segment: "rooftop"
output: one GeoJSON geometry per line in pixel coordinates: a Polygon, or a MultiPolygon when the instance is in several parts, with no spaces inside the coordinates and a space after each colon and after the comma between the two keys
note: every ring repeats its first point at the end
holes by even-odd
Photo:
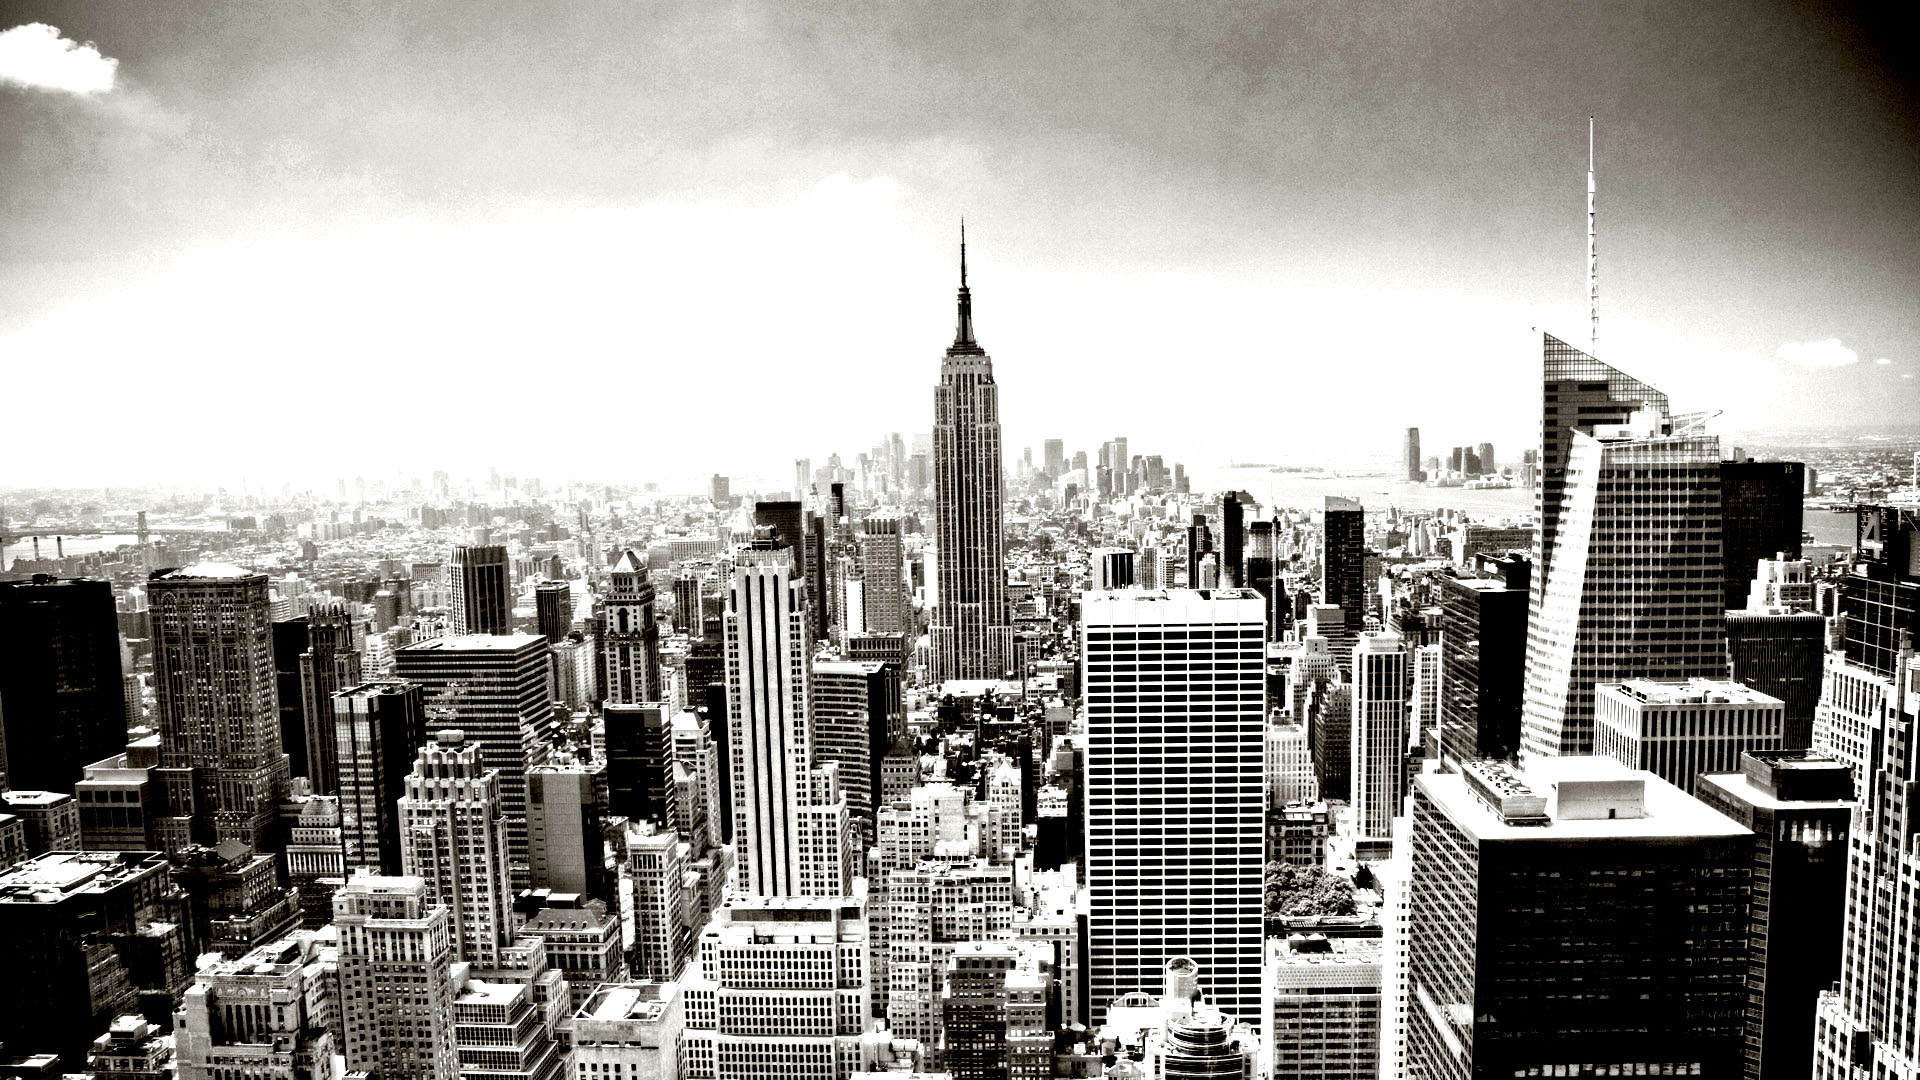
{"type": "MultiPolygon", "coordinates": [[[[1648,771],[1632,769],[1612,759],[1593,756],[1534,758],[1521,770],[1507,769],[1508,798],[1546,800],[1545,811],[1512,824],[1471,790],[1464,773],[1422,773],[1413,782],[1447,813],[1454,824],[1482,840],[1523,841],[1558,841],[1592,839],[1727,837],[1747,835],[1745,828],[1648,771]],[[1570,795],[1575,788],[1624,788],[1639,784],[1638,816],[1562,816],[1552,800],[1570,795]]],[[[1490,763],[1472,762],[1469,767],[1490,763]]]]}
{"type": "Polygon", "coordinates": [[[452,635],[427,640],[402,647],[397,654],[413,654],[433,652],[514,652],[527,647],[533,643],[545,643],[546,639],[538,634],[506,634],[502,635],[452,635]]]}
{"type": "Polygon", "coordinates": [[[52,903],[81,892],[103,892],[137,875],[166,865],[165,857],[157,852],[102,852],[52,852],[33,858],[0,874],[0,903],[52,903]]]}
{"type": "Polygon", "coordinates": [[[1660,705],[1701,704],[1783,706],[1781,700],[1738,682],[1720,679],[1692,678],[1681,680],[1663,680],[1635,679],[1597,687],[1598,692],[1616,694],[1638,702],[1660,705]]]}
{"type": "Polygon", "coordinates": [[[159,575],[158,580],[195,579],[235,579],[265,575],[232,564],[212,561],[204,561],[186,567],[170,570],[159,575]]]}
{"type": "Polygon", "coordinates": [[[635,1020],[651,1021],[660,1019],[665,1012],[667,1003],[677,988],[676,983],[646,982],[605,985],[595,992],[576,1014],[577,1018],[604,1021],[635,1020]]]}
{"type": "Polygon", "coordinates": [[[73,801],[73,795],[48,791],[26,790],[13,790],[0,795],[11,808],[40,808],[56,805],[64,801],[73,801]]]}

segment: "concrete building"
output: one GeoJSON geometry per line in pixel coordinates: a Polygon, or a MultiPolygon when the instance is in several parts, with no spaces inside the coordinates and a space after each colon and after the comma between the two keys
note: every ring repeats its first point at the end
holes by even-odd
{"type": "Polygon", "coordinates": [[[1266,832],[1266,857],[1269,862],[1277,861],[1296,866],[1324,868],[1327,861],[1327,842],[1333,831],[1332,813],[1325,801],[1310,802],[1291,802],[1268,810],[1266,832]]]}
{"type": "Polygon", "coordinates": [[[566,1053],[553,1037],[549,1025],[540,1020],[540,1010],[532,986],[514,982],[495,981],[469,976],[454,997],[453,1034],[455,1050],[462,1064],[461,1076],[480,1080],[558,1080],[566,1074],[566,1053]]]}
{"type": "Polygon", "coordinates": [[[1091,907],[1089,941],[1093,1020],[1100,1023],[1113,999],[1157,982],[1168,956],[1192,957],[1208,970],[1215,1001],[1232,1016],[1257,1016],[1260,997],[1264,778],[1265,610],[1259,595],[1249,590],[1087,593],[1083,598],[1082,682],[1087,721],[1087,881],[1091,907]]]}
{"type": "Polygon", "coordinates": [[[399,680],[379,680],[342,688],[331,700],[339,786],[343,865],[351,869],[365,868],[377,874],[392,875],[401,871],[401,839],[397,806],[417,752],[426,740],[423,694],[419,685],[399,680]]]}
{"type": "Polygon", "coordinates": [[[858,543],[862,587],[863,629],[871,633],[904,633],[912,629],[911,606],[905,582],[904,557],[900,521],[896,518],[869,517],[861,522],[858,543]]]}
{"type": "Polygon", "coordinates": [[[1315,798],[1318,790],[1314,775],[1309,734],[1305,723],[1288,719],[1268,724],[1265,728],[1265,766],[1268,807],[1272,808],[1315,798]]]}
{"type": "Polygon", "coordinates": [[[374,1074],[385,1080],[455,1080],[460,1070],[453,1043],[454,965],[457,959],[450,909],[437,903],[426,882],[416,877],[389,877],[361,873],[351,877],[334,897],[345,1064],[348,1071],[374,1074]]]}
{"type": "Polygon", "coordinates": [[[30,856],[57,851],[76,851],[82,849],[82,834],[80,804],[74,795],[46,791],[17,789],[0,793],[0,808],[18,818],[22,823],[26,852],[30,856]]]}
{"type": "Polygon", "coordinates": [[[520,928],[519,939],[539,938],[544,944],[549,963],[565,976],[569,989],[571,1010],[579,1010],[601,985],[625,981],[627,973],[620,920],[609,912],[607,903],[573,894],[539,893],[540,906],[520,928]]]}
{"type": "Polygon", "coordinates": [[[1735,682],[1710,679],[1663,681],[1637,679],[1595,687],[1595,753],[1651,772],[1691,795],[1700,774],[1738,769],[1744,752],[1769,753],[1780,751],[1785,706],[1777,699],[1735,682]]]}
{"type": "Polygon", "coordinates": [[[421,749],[398,806],[402,838],[402,863],[405,875],[422,879],[434,900],[449,910],[456,954],[461,959],[486,968],[497,965],[501,950],[511,942],[513,926],[508,832],[498,772],[482,765],[479,747],[465,741],[459,731],[442,731],[435,742],[421,749]]]}
{"type": "Polygon", "coordinates": [[[1407,779],[1409,653],[1398,634],[1368,631],[1361,634],[1353,650],[1353,672],[1351,746],[1351,798],[1358,836],[1383,840],[1391,835],[1391,820],[1400,812],[1407,779]]]}
{"type": "Polygon", "coordinates": [[[1014,941],[970,941],[955,947],[948,956],[940,1005],[942,1017],[941,1061],[955,1080],[1049,1080],[1053,1074],[1054,1033],[1047,1026],[1047,1000],[1050,975],[1038,960],[1039,952],[1014,941]]]}
{"type": "Polygon", "coordinates": [[[614,876],[607,866],[599,789],[606,764],[582,761],[570,752],[558,751],[545,764],[532,767],[527,774],[527,819],[531,885],[535,888],[582,895],[612,903],[616,898],[614,876]]]}
{"type": "Polygon", "coordinates": [[[663,700],[660,666],[659,631],[655,615],[655,589],[649,580],[647,562],[631,549],[624,550],[611,569],[611,585],[606,597],[605,626],[600,638],[603,674],[600,683],[607,702],[626,705],[663,700]]]}
{"type": "Polygon", "coordinates": [[[875,817],[882,791],[882,767],[887,750],[905,728],[898,670],[878,662],[814,661],[812,670],[813,686],[812,719],[816,763],[838,763],[840,786],[846,797],[848,813],[856,825],[862,851],[874,841],[875,817]]]}
{"type": "Polygon", "coordinates": [[[173,1015],[178,1080],[339,1080],[342,1074],[336,1071],[336,972],[311,932],[303,931],[235,958],[202,965],[173,1015]]]}
{"type": "Polygon", "coordinates": [[[577,1080],[603,1080],[610,1076],[618,1080],[680,1080],[685,1023],[684,997],[677,982],[644,981],[603,985],[574,1014],[572,1029],[574,1073],[577,1080]]]}
{"type": "Polygon", "coordinates": [[[628,824],[625,837],[630,895],[626,908],[632,920],[629,969],[634,977],[664,981],[678,978],[691,958],[695,935],[699,929],[698,914],[701,880],[690,866],[690,846],[671,830],[658,830],[645,821],[628,824]]]}
{"type": "Polygon", "coordinates": [[[1267,942],[1267,1001],[1262,1011],[1264,1040],[1270,1055],[1270,1075],[1305,1080],[1376,1080],[1380,1077],[1382,948],[1380,939],[1294,934],[1267,942]]]}

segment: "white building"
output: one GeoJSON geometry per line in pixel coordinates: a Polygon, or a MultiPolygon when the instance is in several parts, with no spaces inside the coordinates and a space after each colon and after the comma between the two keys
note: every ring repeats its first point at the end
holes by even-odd
{"type": "Polygon", "coordinates": [[[574,1073],[577,1080],[679,1080],[685,1024],[683,996],[677,983],[648,981],[605,985],[593,994],[573,1017],[572,1029],[574,1073]]]}
{"type": "Polygon", "coordinates": [[[1268,1001],[1262,1013],[1272,1075],[1297,1080],[1376,1080],[1381,1076],[1383,947],[1380,939],[1296,934],[1268,942],[1268,1001]]]}
{"type": "Polygon", "coordinates": [[[1382,840],[1391,836],[1391,822],[1401,807],[1406,780],[1409,734],[1406,693],[1409,655],[1399,634],[1371,631],[1360,634],[1353,650],[1351,711],[1351,798],[1358,836],[1382,840]]]}
{"type": "Polygon", "coordinates": [[[174,1014],[174,1036],[179,1080],[337,1080],[333,974],[311,932],[301,931],[230,960],[218,960],[202,965],[174,1014]]]}
{"type": "Polygon", "coordinates": [[[1781,750],[1785,707],[1781,700],[1729,679],[1701,679],[1673,681],[1637,679],[1599,685],[1595,690],[1595,753],[1655,774],[1691,795],[1700,774],[1739,772],[1742,751],[1763,752],[1781,750]]]}
{"type": "Polygon", "coordinates": [[[1265,615],[1263,598],[1251,590],[1090,592],[1083,597],[1082,679],[1088,736],[1086,790],[1091,1019],[1100,1024],[1114,998],[1159,984],[1168,957],[1190,957],[1206,969],[1214,1000],[1228,1015],[1256,1016],[1260,1007],[1264,771],[1265,615]]]}
{"type": "Polygon", "coordinates": [[[481,767],[478,747],[466,742],[459,731],[442,731],[434,744],[421,748],[399,804],[404,874],[424,880],[436,901],[450,912],[458,958],[483,966],[493,966],[512,937],[513,926],[508,831],[497,771],[481,767]]]}
{"type": "Polygon", "coordinates": [[[361,874],[351,877],[334,898],[345,1065],[348,1071],[372,1073],[386,1080],[454,1080],[460,1072],[453,1041],[455,950],[449,910],[437,903],[426,882],[416,877],[386,877],[361,874]]]}

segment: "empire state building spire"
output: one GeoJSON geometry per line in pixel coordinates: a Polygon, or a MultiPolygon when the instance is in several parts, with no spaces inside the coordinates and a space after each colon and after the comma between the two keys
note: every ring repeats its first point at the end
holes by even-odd
{"type": "Polygon", "coordinates": [[[948,351],[948,355],[984,355],[984,351],[974,340],[970,291],[967,284],[966,249],[964,222],[962,218],[960,248],[960,286],[958,292],[958,317],[955,341],[948,351]]]}

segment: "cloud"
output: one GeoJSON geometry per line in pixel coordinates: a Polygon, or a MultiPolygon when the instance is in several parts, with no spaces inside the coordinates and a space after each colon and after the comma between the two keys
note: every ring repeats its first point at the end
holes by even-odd
{"type": "Polygon", "coordinates": [[[29,88],[52,90],[84,95],[108,91],[114,87],[118,60],[104,57],[93,43],[78,43],[63,37],[58,28],[42,23],[28,23],[0,32],[0,83],[29,88]]]}
{"type": "Polygon", "coordinates": [[[1894,362],[1889,358],[1882,357],[1875,360],[1875,364],[1879,366],[1889,366],[1894,362]]]}
{"type": "Polygon", "coordinates": [[[1837,368],[1857,364],[1859,357],[1856,351],[1847,347],[1837,338],[1829,338],[1824,340],[1799,343],[1791,342],[1781,345],[1777,354],[1783,359],[1795,364],[1810,368],[1837,368]]]}

